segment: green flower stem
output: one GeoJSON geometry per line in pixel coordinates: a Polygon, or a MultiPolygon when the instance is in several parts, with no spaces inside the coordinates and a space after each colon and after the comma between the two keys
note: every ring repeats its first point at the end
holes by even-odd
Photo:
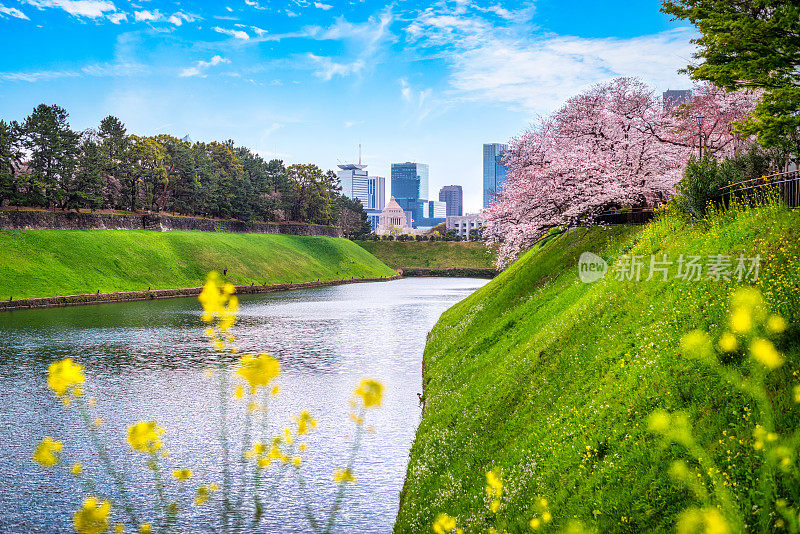
{"type": "Polygon", "coordinates": [[[159,464],[159,459],[156,451],[151,452],[152,471],[153,471],[156,488],[157,502],[156,500],[157,508],[160,512],[159,515],[163,515],[163,518],[160,522],[164,528],[158,530],[161,530],[168,533],[169,523],[169,512],[164,491],[163,481],[159,464]]]}
{"type": "MultiPolygon", "coordinates": [[[[351,449],[350,457],[346,468],[351,474],[354,467],[356,455],[360,447],[361,440],[363,433],[365,408],[362,407],[357,419],[363,422],[356,425],[356,432],[353,445],[351,449]]],[[[326,534],[330,534],[334,526],[336,517],[341,507],[344,496],[346,482],[342,481],[333,503],[324,532],[326,534]]]]}
{"type": "Polygon", "coordinates": [[[236,500],[236,518],[235,529],[237,532],[242,528],[244,510],[243,509],[246,490],[248,485],[247,476],[247,460],[245,454],[251,445],[251,430],[253,419],[253,414],[250,408],[253,401],[253,396],[252,389],[248,389],[247,398],[247,411],[244,435],[242,441],[242,446],[239,459],[240,465],[240,483],[239,494],[236,500]]]}
{"type": "Polygon", "coordinates": [[[307,491],[304,478],[298,470],[297,475],[298,485],[300,490],[300,494],[303,502],[305,515],[314,533],[320,533],[322,532],[310,504],[310,502],[307,496],[307,491]]]}
{"type": "Polygon", "coordinates": [[[119,471],[114,467],[109,454],[106,448],[101,441],[96,428],[93,424],[85,402],[83,397],[79,397],[76,404],[78,405],[82,418],[90,436],[93,445],[106,471],[115,483],[120,492],[124,511],[125,511],[133,525],[140,525],[134,509],[131,503],[130,497],[125,486],[125,481],[124,474],[119,471]]]}
{"type": "Polygon", "coordinates": [[[230,477],[229,454],[227,419],[229,389],[228,384],[228,375],[229,371],[224,362],[220,361],[218,365],[218,371],[220,376],[219,385],[220,407],[220,443],[222,448],[223,458],[223,474],[221,508],[222,526],[223,532],[227,533],[230,532],[229,523],[229,514],[231,510],[231,504],[229,495],[230,491],[230,477]]]}

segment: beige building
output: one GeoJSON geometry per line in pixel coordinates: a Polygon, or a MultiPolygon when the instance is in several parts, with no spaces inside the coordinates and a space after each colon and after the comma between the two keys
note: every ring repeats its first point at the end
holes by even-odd
{"type": "Polygon", "coordinates": [[[448,216],[446,219],[446,227],[448,230],[455,229],[458,235],[465,239],[469,238],[470,232],[472,230],[480,230],[483,225],[480,214],[469,214],[461,216],[448,216]]]}
{"type": "Polygon", "coordinates": [[[375,232],[379,235],[386,235],[391,234],[394,229],[398,229],[400,234],[411,234],[412,230],[409,218],[409,213],[405,212],[397,202],[393,196],[386,205],[380,214],[378,226],[375,232]]]}

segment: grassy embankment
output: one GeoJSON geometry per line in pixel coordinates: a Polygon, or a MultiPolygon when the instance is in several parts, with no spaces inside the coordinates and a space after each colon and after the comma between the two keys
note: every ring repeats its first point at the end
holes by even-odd
{"type": "MultiPolygon", "coordinates": [[[[641,227],[576,229],[531,250],[490,283],[443,314],[429,336],[425,354],[425,410],[411,454],[404,492],[395,532],[426,532],[440,511],[456,517],[466,532],[485,532],[491,525],[513,532],[531,532],[528,522],[534,515],[539,498],[547,498],[554,520],[539,531],[556,532],[574,517],[601,532],[673,532],[677,513],[697,502],[669,478],[671,461],[688,457],[681,446],[660,447],[661,440],[648,431],[648,415],[658,408],[686,413],[699,443],[706,447],[722,473],[714,475],[736,494],[743,517],[752,517],[756,483],[753,429],[760,416],[754,401],[720,380],[707,366],[679,355],[680,336],[700,327],[717,339],[727,326],[728,297],[738,283],[719,281],[616,281],[611,269],[604,280],[588,285],[578,281],[576,263],[581,252],[593,251],[611,262],[623,254],[664,254],[675,262],[680,254],[727,254],[763,257],[758,286],[773,309],[791,324],[779,346],[788,362],[767,377],[780,415],[775,424],[782,435],[797,427],[798,411],[790,398],[800,357],[800,213],[774,206],[714,216],[694,225],[674,215],[641,227]],[[504,497],[497,515],[489,512],[485,473],[498,467],[504,480],[504,497]]],[[[728,364],[744,372],[750,367],[745,355],[728,364]]],[[[706,473],[697,479],[710,487],[706,473]]]]}
{"type": "Polygon", "coordinates": [[[358,244],[393,269],[493,269],[496,254],[482,242],[412,241],[407,242],[393,241],[357,241],[358,244]]]}
{"type": "Polygon", "coordinates": [[[0,299],[21,298],[120,291],[193,287],[201,286],[208,271],[228,269],[227,280],[235,284],[277,284],[353,278],[374,278],[395,275],[393,271],[363,249],[344,239],[282,235],[193,232],[158,232],[134,230],[31,230],[0,233],[0,299]]]}

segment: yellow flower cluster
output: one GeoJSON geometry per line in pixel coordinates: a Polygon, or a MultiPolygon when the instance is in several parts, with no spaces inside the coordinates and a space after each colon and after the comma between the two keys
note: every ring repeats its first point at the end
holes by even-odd
{"type": "Polygon", "coordinates": [[[75,512],[73,520],[73,524],[75,531],[79,534],[99,534],[109,529],[109,517],[111,509],[111,503],[107,500],[100,503],[96,497],[90,497],[85,500],[81,509],[75,512]]]}
{"type": "Polygon", "coordinates": [[[127,440],[133,450],[144,453],[155,453],[164,446],[160,438],[165,430],[154,421],[141,421],[128,427],[128,435],[127,440]]]}
{"type": "Polygon", "coordinates": [[[222,332],[229,330],[234,324],[238,307],[238,298],[234,295],[235,291],[235,287],[230,283],[220,284],[220,278],[218,272],[212,272],[207,276],[207,281],[203,289],[198,298],[204,310],[201,319],[208,324],[213,323],[215,319],[219,320],[217,327],[222,332]]]}
{"type": "Polygon", "coordinates": [[[192,470],[188,469],[177,469],[173,471],[173,477],[180,481],[185,481],[193,476],[192,470]]]}
{"type": "Polygon", "coordinates": [[[706,507],[701,509],[697,508],[693,508],[683,511],[679,517],[676,526],[676,530],[677,534],[694,534],[700,532],[707,534],[730,534],[730,529],[725,519],[720,511],[714,507],[706,507]]]}
{"type": "Polygon", "coordinates": [[[59,361],[51,363],[48,367],[48,387],[59,397],[63,400],[64,404],[69,404],[70,400],[70,395],[75,398],[80,397],[83,393],[81,386],[85,381],[85,376],[83,372],[83,366],[77,364],[70,358],[66,358],[59,361]]]}
{"type": "Polygon", "coordinates": [[[38,463],[46,467],[51,467],[59,462],[59,457],[54,453],[62,451],[63,446],[63,442],[54,440],[49,436],[45,436],[36,448],[33,454],[33,460],[38,463]]]}
{"type": "Polygon", "coordinates": [[[493,513],[497,513],[501,503],[502,491],[503,486],[501,478],[496,473],[494,469],[486,473],[486,479],[487,483],[485,490],[490,500],[491,500],[490,509],[493,513]]]}
{"type": "Polygon", "coordinates": [[[551,522],[553,518],[549,508],[549,502],[543,498],[538,498],[536,502],[537,515],[532,518],[529,522],[530,529],[537,530],[546,524],[551,522]]]}
{"type": "Polygon", "coordinates": [[[277,359],[268,354],[252,355],[254,354],[246,354],[241,359],[236,368],[235,372],[247,381],[250,386],[253,394],[258,387],[265,387],[275,378],[280,374],[280,364],[277,359]]]}
{"type": "Polygon", "coordinates": [[[381,405],[383,392],[383,385],[375,380],[369,379],[362,379],[355,393],[362,401],[365,408],[378,407],[381,405]]]}
{"type": "Polygon", "coordinates": [[[334,470],[333,478],[334,482],[341,483],[350,482],[355,484],[356,480],[352,473],[351,469],[344,469],[338,468],[334,470]]]}
{"type": "Polygon", "coordinates": [[[435,534],[446,534],[454,531],[458,534],[462,534],[463,530],[457,527],[457,523],[455,518],[445,513],[441,513],[437,515],[432,527],[435,534]]]}
{"type": "Polygon", "coordinates": [[[317,422],[311,415],[308,411],[304,410],[297,416],[293,417],[293,421],[297,424],[297,431],[298,435],[304,435],[317,426],[317,422]]]}
{"type": "Polygon", "coordinates": [[[196,489],[194,501],[196,506],[201,506],[209,500],[211,493],[218,491],[218,485],[214,483],[207,485],[201,485],[196,489]]]}

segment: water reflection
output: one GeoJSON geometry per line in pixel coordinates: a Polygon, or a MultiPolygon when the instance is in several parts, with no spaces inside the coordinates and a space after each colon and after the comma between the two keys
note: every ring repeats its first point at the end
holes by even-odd
{"type": "MultiPolygon", "coordinates": [[[[199,307],[194,298],[0,313],[0,380],[0,461],[0,532],[71,532],[71,516],[86,493],[64,471],[42,469],[29,461],[33,445],[45,434],[64,440],[69,461],[81,461],[87,466],[98,465],[90,450],[81,446],[86,440],[74,411],[65,411],[46,388],[45,372],[50,361],[70,356],[84,364],[89,381],[88,394],[98,397],[104,422],[101,431],[124,464],[135,488],[135,499],[144,507],[154,500],[152,478],[141,457],[132,456],[124,440],[126,426],[136,420],[157,419],[168,431],[164,441],[171,452],[166,468],[188,467],[196,471],[192,486],[221,478],[216,424],[218,407],[216,381],[203,375],[211,357],[198,325],[199,307]]],[[[243,351],[271,352],[280,359],[284,372],[280,379],[282,393],[272,407],[272,418],[286,425],[290,415],[308,408],[319,421],[318,431],[310,440],[305,467],[307,480],[312,481],[312,507],[321,512],[333,501],[332,470],[345,462],[353,425],[347,420],[349,394],[363,376],[375,377],[386,385],[384,407],[372,419],[377,431],[365,441],[357,468],[358,483],[349,489],[337,532],[391,532],[410,445],[420,416],[416,393],[421,391],[421,357],[427,333],[443,311],[482,285],[484,280],[427,278],[296,291],[280,294],[243,296],[237,334],[243,351]]],[[[260,532],[304,532],[306,524],[293,480],[286,479],[267,508],[260,532]]],[[[182,532],[202,531],[208,520],[203,510],[191,507],[193,516],[181,524],[182,532]]],[[[233,418],[233,426],[242,426],[241,414],[233,418]]],[[[103,475],[88,468],[90,473],[102,480],[103,475]]]]}

